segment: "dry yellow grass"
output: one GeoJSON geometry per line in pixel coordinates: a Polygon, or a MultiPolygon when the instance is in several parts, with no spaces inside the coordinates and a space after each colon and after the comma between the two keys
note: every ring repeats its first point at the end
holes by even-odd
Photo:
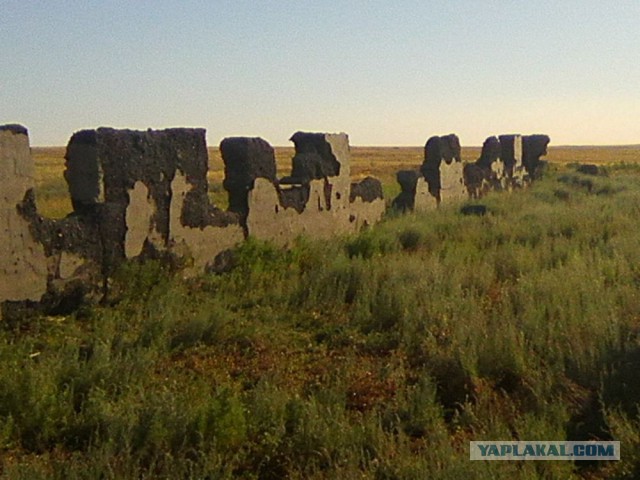
{"type": "Polygon", "coordinates": [[[39,211],[45,216],[52,218],[62,218],[72,211],[71,204],[66,183],[63,176],[64,168],[64,161],[65,147],[35,147],[31,149],[35,164],[36,197],[39,211]]]}
{"type": "Polygon", "coordinates": [[[571,163],[617,164],[624,163],[632,164],[635,163],[640,163],[640,145],[626,145],[622,146],[565,146],[549,147],[549,151],[546,159],[551,162],[564,164],[571,163]]]}
{"type": "MultiPolygon", "coordinates": [[[[394,196],[399,189],[395,180],[395,175],[398,170],[416,168],[423,162],[423,147],[351,147],[352,158],[351,173],[353,178],[357,180],[370,175],[379,178],[383,183],[386,197],[394,196]]],[[[57,218],[63,217],[71,211],[66,184],[63,177],[65,147],[33,147],[32,152],[36,166],[36,176],[37,194],[39,210],[46,216],[57,218]]],[[[598,164],[617,163],[640,163],[640,144],[630,146],[566,146],[550,147],[546,159],[554,163],[594,163],[598,164]]],[[[224,167],[218,147],[209,148],[210,168],[208,176],[211,187],[211,199],[222,208],[226,208],[226,195],[222,187],[224,175],[224,167]]],[[[291,161],[294,151],[293,147],[275,147],[278,175],[282,176],[290,173],[291,161]]],[[[462,157],[465,162],[474,161],[480,154],[480,147],[463,147],[462,157]]]]}

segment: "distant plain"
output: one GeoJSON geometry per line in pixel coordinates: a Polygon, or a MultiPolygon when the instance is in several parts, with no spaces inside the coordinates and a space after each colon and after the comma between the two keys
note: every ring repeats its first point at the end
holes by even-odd
{"type": "MultiPolygon", "coordinates": [[[[383,184],[385,197],[389,200],[399,193],[399,187],[394,177],[398,170],[416,168],[423,162],[423,147],[367,147],[353,146],[351,150],[351,175],[355,181],[370,175],[379,178],[383,184]]],[[[72,211],[68,196],[66,183],[63,176],[65,147],[33,147],[32,152],[36,166],[36,191],[39,209],[43,215],[59,219],[72,211]]],[[[554,164],[591,163],[602,165],[611,164],[640,164],[640,145],[626,145],[624,146],[551,146],[545,159],[554,164]]],[[[222,209],[226,208],[226,193],[221,186],[224,176],[224,166],[218,147],[209,147],[209,168],[210,196],[213,202],[222,209]]],[[[294,153],[293,147],[275,147],[276,158],[279,176],[284,176],[290,171],[291,159],[294,153]]],[[[462,153],[463,162],[473,162],[480,154],[480,147],[463,147],[462,153]]]]}

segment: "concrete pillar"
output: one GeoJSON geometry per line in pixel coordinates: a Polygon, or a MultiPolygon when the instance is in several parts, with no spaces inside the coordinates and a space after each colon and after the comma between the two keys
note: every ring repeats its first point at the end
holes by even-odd
{"type": "Polygon", "coordinates": [[[18,213],[18,207],[26,196],[34,187],[34,165],[30,151],[28,133],[25,127],[17,125],[0,125],[0,303],[8,300],[15,301],[29,300],[38,301],[47,290],[47,264],[43,246],[35,240],[28,222],[18,213]]]}

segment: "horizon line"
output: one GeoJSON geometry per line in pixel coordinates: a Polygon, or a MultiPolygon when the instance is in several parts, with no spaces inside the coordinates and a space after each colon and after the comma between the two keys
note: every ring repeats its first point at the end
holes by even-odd
{"type": "MultiPolygon", "coordinates": [[[[633,147],[640,148],[640,143],[627,143],[615,144],[610,144],[549,144],[548,148],[610,148],[633,147]]],[[[424,145],[399,145],[395,144],[381,145],[372,145],[350,144],[350,148],[424,148],[424,145]]],[[[31,148],[66,148],[67,145],[30,145],[31,148]]],[[[295,148],[293,144],[289,145],[270,145],[274,148],[295,148]]],[[[482,148],[482,145],[461,145],[461,148],[482,148]]],[[[207,145],[207,148],[219,148],[219,146],[215,146],[207,145]]]]}

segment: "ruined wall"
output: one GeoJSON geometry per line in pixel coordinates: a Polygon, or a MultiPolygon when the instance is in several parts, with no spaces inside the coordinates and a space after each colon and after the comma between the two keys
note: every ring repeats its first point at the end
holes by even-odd
{"type": "Polygon", "coordinates": [[[225,187],[246,213],[243,219],[247,233],[258,238],[268,240],[280,245],[287,245],[298,236],[305,235],[315,238],[328,238],[338,234],[350,233],[381,220],[385,207],[380,182],[370,177],[352,185],[350,174],[350,153],[347,135],[297,132],[291,138],[295,146],[295,154],[292,160],[291,174],[280,179],[274,178],[275,158],[261,139],[236,138],[222,140],[221,149],[226,171],[235,171],[238,165],[250,165],[249,173],[242,182],[227,182],[225,187]],[[250,145],[258,148],[243,148],[250,145]]]}
{"type": "Polygon", "coordinates": [[[435,210],[439,205],[440,203],[435,195],[430,190],[430,186],[427,180],[421,176],[416,181],[414,204],[413,210],[417,212],[426,212],[435,210]]]}
{"type": "Polygon", "coordinates": [[[444,203],[454,203],[469,198],[479,198],[491,190],[510,190],[523,187],[539,174],[544,163],[539,158],[546,153],[549,137],[545,135],[522,136],[515,134],[488,137],[483,144],[480,156],[475,162],[464,164],[460,161],[460,144],[457,136],[451,135],[430,137],[426,143],[424,161],[418,170],[405,170],[397,172],[397,180],[401,187],[401,192],[392,202],[393,207],[400,210],[429,211],[444,203]]]}
{"type": "Polygon", "coordinates": [[[440,168],[441,184],[440,197],[440,202],[445,204],[459,202],[467,197],[467,192],[463,180],[462,171],[463,173],[463,163],[460,161],[449,164],[442,164],[440,168]]]}
{"type": "Polygon", "coordinates": [[[464,182],[470,198],[478,198],[492,190],[499,190],[505,188],[505,164],[501,158],[502,148],[500,141],[497,137],[493,136],[487,138],[483,143],[480,156],[475,162],[465,165],[463,171],[464,182]]]}
{"type": "Polygon", "coordinates": [[[534,179],[539,176],[544,165],[540,158],[542,156],[547,155],[547,147],[551,139],[546,135],[538,134],[522,136],[522,162],[525,170],[530,179],[534,179]]]}
{"type": "Polygon", "coordinates": [[[1,181],[0,212],[0,301],[38,300],[46,293],[47,279],[47,264],[43,245],[37,242],[30,231],[29,222],[20,215],[18,209],[26,194],[34,189],[34,164],[31,157],[27,129],[16,125],[0,126],[0,177],[1,181]]]}
{"type": "Polygon", "coordinates": [[[358,183],[351,183],[348,140],[345,134],[296,133],[292,138],[296,148],[291,175],[278,181],[273,148],[262,139],[235,138],[222,140],[221,149],[225,163],[225,187],[229,194],[229,211],[222,211],[211,204],[208,197],[208,158],[204,129],[174,129],[138,131],[103,128],[75,132],[67,145],[65,175],[74,212],[62,220],[45,219],[38,213],[34,191],[34,168],[26,128],[15,125],[0,126],[0,174],[3,182],[0,205],[0,305],[5,312],[15,304],[36,303],[47,311],[63,313],[87,298],[99,298],[108,292],[109,278],[123,261],[138,258],[164,258],[181,263],[186,274],[202,272],[214,264],[217,255],[243,241],[248,235],[286,245],[299,235],[324,238],[340,233],[354,232],[381,219],[385,208],[380,181],[369,177],[358,183]]]}
{"type": "Polygon", "coordinates": [[[13,307],[17,308],[26,302],[40,302],[53,312],[69,309],[68,299],[87,296],[101,289],[102,250],[99,238],[99,222],[87,216],[72,215],[62,220],[45,219],[36,212],[33,175],[34,166],[30,151],[27,131],[20,126],[0,127],[0,157],[2,161],[2,204],[0,208],[1,235],[0,274],[0,304],[2,313],[13,307]]]}
{"type": "Polygon", "coordinates": [[[352,231],[358,232],[363,228],[373,225],[381,220],[386,210],[386,204],[384,198],[382,184],[378,179],[369,176],[358,182],[351,183],[349,199],[350,203],[349,210],[349,221],[351,225],[352,231]]]}
{"type": "MultiPolygon", "coordinates": [[[[385,211],[381,182],[371,177],[352,183],[350,173],[350,152],[347,134],[295,133],[291,139],[295,146],[290,175],[277,179],[274,149],[262,138],[225,138],[220,146],[225,166],[224,186],[229,195],[229,211],[222,211],[210,203],[208,195],[208,158],[204,129],[176,129],[137,131],[103,128],[76,132],[67,144],[65,175],[74,212],[60,220],[44,218],[38,213],[34,191],[34,165],[31,157],[27,129],[18,125],[0,126],[0,175],[2,182],[0,201],[0,312],[7,312],[14,303],[35,302],[53,312],[65,312],[81,299],[102,297],[108,292],[109,278],[124,260],[139,258],[168,258],[179,261],[187,274],[200,272],[215,264],[216,256],[250,236],[288,246],[300,234],[320,239],[355,232],[380,220],[385,211]]],[[[426,142],[424,161],[418,169],[397,172],[402,191],[393,204],[403,210],[426,211],[482,193],[489,188],[513,188],[524,185],[539,173],[549,139],[546,135],[488,137],[478,161],[465,166],[461,161],[459,138],[453,134],[431,138],[426,142]],[[472,190],[472,173],[478,174],[479,188],[472,190]]]]}
{"type": "Polygon", "coordinates": [[[424,152],[424,160],[418,171],[406,170],[398,172],[397,178],[402,190],[399,196],[394,199],[393,205],[403,211],[412,210],[421,212],[433,210],[442,204],[454,203],[462,200],[468,196],[463,179],[463,164],[461,160],[461,146],[458,138],[454,133],[444,136],[434,136],[429,138],[425,145],[424,152]]]}
{"type": "Polygon", "coordinates": [[[508,135],[500,135],[499,139],[501,147],[501,158],[504,164],[504,175],[506,179],[506,184],[507,188],[519,188],[524,186],[526,173],[522,160],[522,136],[517,134],[512,134],[508,135]]]}
{"type": "Polygon", "coordinates": [[[220,149],[225,165],[225,178],[223,184],[228,193],[229,203],[229,210],[238,213],[244,220],[249,212],[248,199],[248,191],[254,188],[254,182],[256,178],[264,178],[273,182],[277,181],[275,154],[273,147],[261,138],[234,137],[236,138],[224,138],[220,144],[220,149]]]}
{"type": "Polygon", "coordinates": [[[177,129],[138,131],[102,128],[77,132],[71,139],[67,148],[65,173],[75,213],[95,216],[109,228],[102,229],[101,237],[104,251],[104,274],[108,276],[122,261],[140,256],[155,256],[170,252],[188,259],[193,269],[201,269],[219,253],[243,240],[244,236],[238,215],[217,209],[209,203],[207,182],[208,158],[204,129],[177,129]]]}
{"type": "MultiPolygon", "coordinates": [[[[392,201],[392,206],[393,208],[403,212],[414,210],[416,201],[418,182],[422,176],[418,169],[412,170],[402,170],[397,172],[396,177],[397,182],[400,184],[401,190],[400,194],[392,201]]],[[[426,193],[429,194],[427,185],[426,193]]]]}
{"type": "Polygon", "coordinates": [[[185,261],[187,274],[200,271],[220,252],[245,239],[238,214],[219,210],[209,203],[207,182],[208,158],[203,129],[174,129],[142,132],[110,129],[84,130],[73,135],[67,147],[65,176],[74,211],[64,219],[56,220],[44,218],[38,214],[34,190],[33,165],[26,128],[17,126],[0,126],[0,172],[2,180],[2,194],[0,206],[0,304],[5,312],[31,301],[36,302],[48,311],[64,313],[84,299],[104,297],[108,288],[108,279],[122,262],[130,258],[173,256],[185,261]]]}

